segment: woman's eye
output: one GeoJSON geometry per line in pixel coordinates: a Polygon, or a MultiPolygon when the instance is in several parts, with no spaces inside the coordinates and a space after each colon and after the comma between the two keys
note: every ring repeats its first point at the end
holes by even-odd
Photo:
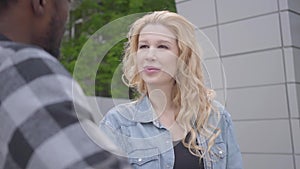
{"type": "Polygon", "coordinates": [[[148,45],[141,45],[140,44],[139,49],[148,48],[148,45]]]}
{"type": "Polygon", "coordinates": [[[169,49],[169,47],[165,45],[159,45],[158,48],[169,49]]]}

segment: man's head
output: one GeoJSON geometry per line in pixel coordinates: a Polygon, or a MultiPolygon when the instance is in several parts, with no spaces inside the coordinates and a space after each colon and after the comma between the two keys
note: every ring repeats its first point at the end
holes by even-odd
{"type": "Polygon", "coordinates": [[[3,9],[6,7],[7,7],[9,1],[16,1],[14,0],[0,0],[0,13],[2,10],[3,9]]]}
{"type": "Polygon", "coordinates": [[[70,6],[71,4],[71,0],[0,0],[0,32],[6,36],[13,41],[30,44],[36,45],[41,47],[56,57],[60,56],[59,55],[59,51],[61,40],[63,36],[65,28],[65,24],[67,20],[70,6]]]}

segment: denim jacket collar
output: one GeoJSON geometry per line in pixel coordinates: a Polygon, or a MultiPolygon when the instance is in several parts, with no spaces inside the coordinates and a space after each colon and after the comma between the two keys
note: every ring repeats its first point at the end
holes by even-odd
{"type": "Polygon", "coordinates": [[[141,123],[151,123],[151,122],[156,126],[158,127],[159,125],[157,120],[157,116],[154,110],[148,97],[147,96],[143,96],[138,100],[129,104],[123,105],[118,106],[117,108],[121,115],[127,119],[133,121],[141,123]]]}

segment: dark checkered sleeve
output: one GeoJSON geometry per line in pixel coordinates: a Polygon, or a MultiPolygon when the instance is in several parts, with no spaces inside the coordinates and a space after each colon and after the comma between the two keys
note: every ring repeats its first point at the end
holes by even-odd
{"type": "MultiPolygon", "coordinates": [[[[65,69],[59,64],[57,60],[42,50],[38,48],[21,45],[10,42],[0,42],[0,168],[9,169],[78,169],[93,168],[106,169],[129,168],[125,160],[101,149],[86,133],[87,133],[82,126],[90,126],[90,128],[98,128],[93,121],[93,117],[84,99],[85,98],[78,84],[74,82],[65,69]],[[76,98],[74,100],[74,90],[76,94],[76,98]]],[[[100,131],[94,130],[94,133],[98,138],[105,137],[100,131]]]]}

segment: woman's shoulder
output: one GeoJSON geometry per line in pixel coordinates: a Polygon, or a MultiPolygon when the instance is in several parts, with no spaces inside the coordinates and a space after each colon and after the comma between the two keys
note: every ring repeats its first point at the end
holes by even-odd
{"type": "Polygon", "coordinates": [[[213,112],[211,116],[215,116],[218,117],[220,125],[221,124],[222,126],[222,124],[227,126],[232,124],[231,114],[227,111],[226,107],[218,101],[216,100],[215,99],[212,103],[212,105],[214,110],[211,112],[213,112]]]}
{"type": "Polygon", "coordinates": [[[123,103],[115,106],[112,108],[107,112],[102,120],[103,123],[103,121],[105,122],[107,121],[119,123],[123,123],[127,121],[130,121],[132,113],[136,108],[136,101],[132,101],[128,103],[123,103]]]}

